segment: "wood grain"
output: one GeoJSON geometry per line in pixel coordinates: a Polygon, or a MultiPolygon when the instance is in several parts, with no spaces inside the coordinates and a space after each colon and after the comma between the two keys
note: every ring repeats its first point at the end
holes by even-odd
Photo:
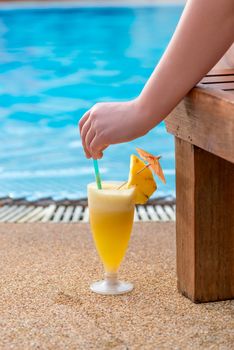
{"type": "Polygon", "coordinates": [[[215,82],[209,83],[205,82],[207,83],[201,82],[201,83],[207,86],[208,84],[210,88],[215,89],[220,89],[226,91],[230,91],[234,90],[234,82],[230,81],[226,81],[228,82],[219,82],[213,83],[215,82]]]}
{"type": "Polygon", "coordinates": [[[179,290],[195,302],[203,302],[229,299],[234,298],[234,190],[233,182],[234,176],[234,167],[231,163],[184,141],[176,138],[176,171],[177,205],[176,210],[177,220],[176,224],[177,238],[177,264],[178,286],[179,290]]]}
{"type": "Polygon", "coordinates": [[[194,146],[176,138],[175,146],[176,148],[176,220],[176,243],[177,265],[178,288],[181,293],[194,301],[195,297],[195,239],[194,235],[195,229],[194,200],[194,146]]]}
{"type": "Polygon", "coordinates": [[[216,65],[206,76],[206,77],[211,76],[220,76],[233,75],[234,73],[234,69],[232,68],[216,68],[216,65]]]}
{"type": "Polygon", "coordinates": [[[208,76],[204,77],[201,81],[202,84],[206,84],[221,83],[230,82],[234,82],[234,74],[229,74],[231,75],[224,75],[226,76],[221,75],[215,76],[208,76]]]}
{"type": "Polygon", "coordinates": [[[166,126],[168,131],[179,138],[227,160],[234,163],[234,95],[229,92],[219,91],[214,89],[197,87],[192,90],[171,113],[166,119],[166,126]]]}

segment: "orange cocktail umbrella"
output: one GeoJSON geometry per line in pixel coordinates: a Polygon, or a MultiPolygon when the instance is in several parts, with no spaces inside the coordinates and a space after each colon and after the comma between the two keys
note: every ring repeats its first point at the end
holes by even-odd
{"type": "MultiPolygon", "coordinates": [[[[136,148],[137,151],[140,156],[143,160],[148,162],[141,170],[136,173],[136,174],[140,174],[143,171],[148,167],[150,167],[153,171],[160,179],[165,185],[166,182],[159,160],[162,157],[160,156],[155,156],[139,148],[136,148]]],[[[126,183],[127,185],[127,180],[118,187],[118,189],[122,188],[126,183]]]]}
{"type": "MultiPolygon", "coordinates": [[[[160,156],[155,156],[139,148],[135,148],[142,159],[148,162],[149,163],[145,166],[148,167],[150,167],[153,171],[160,179],[163,183],[167,183],[166,182],[159,160],[162,157],[160,156]]],[[[145,169],[143,168],[141,171],[142,171],[145,169]]]]}

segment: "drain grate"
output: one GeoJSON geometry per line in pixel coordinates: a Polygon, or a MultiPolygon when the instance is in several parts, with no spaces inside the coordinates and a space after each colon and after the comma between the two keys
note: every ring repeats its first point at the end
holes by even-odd
{"type": "MultiPolygon", "coordinates": [[[[69,205],[52,203],[48,205],[35,205],[28,203],[30,204],[5,204],[0,207],[0,222],[17,223],[26,223],[40,222],[44,223],[47,222],[58,223],[62,222],[64,223],[85,222],[89,222],[89,211],[87,205],[69,205]]],[[[167,203],[169,204],[144,205],[140,205],[136,207],[134,218],[134,221],[175,221],[175,203],[167,203]]]]}

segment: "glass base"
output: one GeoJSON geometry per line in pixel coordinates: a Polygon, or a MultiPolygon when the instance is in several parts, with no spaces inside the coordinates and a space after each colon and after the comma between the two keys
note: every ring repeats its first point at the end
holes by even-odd
{"type": "Polygon", "coordinates": [[[127,293],[133,290],[134,287],[132,283],[119,281],[115,278],[106,278],[105,280],[97,281],[99,282],[94,282],[90,287],[91,291],[92,291],[99,294],[108,295],[118,295],[127,293]]]}

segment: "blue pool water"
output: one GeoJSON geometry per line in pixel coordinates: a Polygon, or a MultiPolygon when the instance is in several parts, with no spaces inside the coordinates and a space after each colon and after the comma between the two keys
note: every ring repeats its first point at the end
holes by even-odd
{"type": "MultiPolygon", "coordinates": [[[[182,11],[182,7],[170,6],[157,6],[153,7],[110,7],[31,10],[0,10],[0,197],[10,195],[15,198],[25,196],[29,199],[52,196],[56,199],[67,198],[79,198],[86,195],[86,184],[93,180],[92,162],[84,157],[77,129],[77,123],[82,114],[95,103],[101,101],[121,101],[133,98],[138,95],[169,41],[182,11]]],[[[128,174],[130,154],[135,152],[136,146],[157,154],[161,154],[167,182],[166,186],[160,184],[157,195],[174,194],[174,151],[173,138],[166,133],[163,123],[144,137],[133,142],[114,146],[105,151],[105,156],[100,162],[101,173],[104,179],[126,180],[128,174]]]]}

